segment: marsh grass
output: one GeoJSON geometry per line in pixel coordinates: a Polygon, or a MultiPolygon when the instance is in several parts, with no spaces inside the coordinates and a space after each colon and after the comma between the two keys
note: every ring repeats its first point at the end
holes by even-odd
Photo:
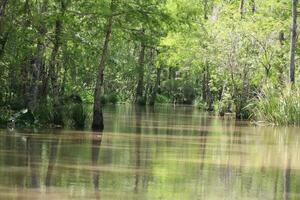
{"type": "Polygon", "coordinates": [[[269,86],[263,89],[259,95],[256,104],[255,108],[253,109],[253,113],[256,119],[264,121],[278,125],[289,125],[300,126],[300,88],[295,86],[291,88],[291,84],[282,89],[277,89],[269,86]]]}

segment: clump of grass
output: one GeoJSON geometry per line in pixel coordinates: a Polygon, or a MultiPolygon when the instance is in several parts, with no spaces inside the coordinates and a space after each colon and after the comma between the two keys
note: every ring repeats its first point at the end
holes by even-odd
{"type": "Polygon", "coordinates": [[[261,93],[259,94],[258,99],[256,104],[256,108],[253,109],[254,115],[257,119],[278,125],[289,125],[300,126],[300,89],[296,87],[292,87],[289,85],[282,89],[277,89],[269,86],[263,89],[261,93]]]}

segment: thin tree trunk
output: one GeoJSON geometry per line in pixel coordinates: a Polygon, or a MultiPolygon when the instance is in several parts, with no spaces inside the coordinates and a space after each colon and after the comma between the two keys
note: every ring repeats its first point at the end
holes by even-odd
{"type": "MultiPolygon", "coordinates": [[[[45,48],[46,48],[44,39],[45,39],[46,30],[46,26],[44,21],[42,20],[43,21],[39,24],[38,31],[39,35],[37,46],[36,54],[32,67],[32,76],[29,96],[28,99],[28,108],[32,111],[34,111],[37,106],[38,101],[39,85],[41,70],[43,69],[44,61],[44,56],[45,48]]],[[[41,10],[40,13],[42,16],[47,10],[48,4],[48,0],[44,0],[42,4],[41,10]]]]}
{"type": "Polygon", "coordinates": [[[202,100],[205,101],[206,101],[207,97],[207,91],[206,86],[207,78],[206,65],[203,70],[202,77],[202,100]]]}
{"type": "Polygon", "coordinates": [[[210,76],[209,67],[207,63],[205,63],[204,71],[203,71],[202,88],[202,100],[205,101],[208,107],[207,106],[208,111],[212,111],[214,109],[212,108],[213,100],[211,94],[210,88],[209,85],[210,76]]]}
{"type": "MultiPolygon", "coordinates": [[[[22,65],[21,70],[22,68],[21,75],[22,79],[21,92],[20,96],[23,101],[23,103],[22,101],[23,106],[28,107],[30,94],[31,81],[30,76],[31,78],[31,73],[33,60],[32,55],[27,55],[24,59],[21,65],[22,65]]],[[[31,23],[30,18],[30,9],[29,0],[24,1],[23,14],[22,16],[24,21],[23,22],[22,30],[24,31],[29,27],[31,23]]]]}
{"type": "MultiPolygon", "coordinates": [[[[141,43],[140,52],[138,63],[138,70],[137,68],[138,74],[138,78],[137,76],[138,81],[136,91],[136,97],[135,102],[139,104],[144,104],[143,99],[144,81],[144,69],[145,51],[146,47],[144,42],[142,39],[141,43]]],[[[142,38],[145,32],[145,31],[144,28],[141,32],[141,33],[142,38]]]]}
{"type": "Polygon", "coordinates": [[[0,59],[4,53],[5,44],[6,44],[8,37],[8,32],[4,31],[3,22],[6,20],[3,20],[5,12],[6,7],[8,0],[2,0],[0,3],[0,59]]]}
{"type": "Polygon", "coordinates": [[[5,46],[8,40],[8,32],[1,33],[1,30],[0,33],[0,57],[1,59],[4,54],[5,46]]]}
{"type": "Polygon", "coordinates": [[[143,102],[147,102],[148,98],[149,97],[150,97],[149,101],[150,101],[152,96],[153,90],[153,86],[151,82],[151,72],[153,71],[154,65],[154,61],[155,53],[154,49],[150,49],[149,54],[148,56],[150,60],[149,63],[149,64],[146,69],[147,71],[146,76],[147,74],[147,80],[146,80],[143,98],[143,102]]]}
{"type": "MultiPolygon", "coordinates": [[[[50,63],[49,68],[49,75],[51,79],[52,89],[52,94],[54,99],[53,106],[53,111],[54,115],[53,119],[53,123],[57,125],[63,125],[63,121],[61,104],[60,93],[60,87],[58,81],[59,72],[57,62],[57,56],[58,56],[62,41],[61,42],[62,29],[62,25],[61,16],[62,18],[66,9],[66,6],[63,0],[61,0],[61,8],[60,12],[61,17],[58,17],[56,21],[55,30],[55,37],[54,46],[52,51],[50,63]]],[[[45,85],[46,83],[45,94],[43,95],[47,96],[48,79],[49,79],[47,76],[45,85]]]]}
{"type": "Polygon", "coordinates": [[[206,86],[207,92],[206,90],[207,94],[207,97],[208,111],[213,111],[213,100],[212,93],[210,89],[209,83],[210,79],[210,74],[209,67],[207,64],[207,71],[206,69],[207,73],[207,77],[206,86]]]}
{"type": "MultiPolygon", "coordinates": [[[[103,118],[103,113],[102,108],[103,106],[101,102],[101,96],[103,92],[104,71],[107,57],[108,53],[109,44],[111,36],[113,21],[113,17],[114,16],[110,15],[107,20],[106,34],[105,37],[103,48],[99,65],[98,72],[94,94],[93,116],[92,129],[96,131],[101,131],[104,129],[103,118]]],[[[114,1],[115,0],[111,0],[111,9],[112,9],[114,1]]]]}
{"type": "Polygon", "coordinates": [[[241,18],[243,18],[244,10],[244,0],[241,0],[240,3],[240,12],[241,18]]]}
{"type": "Polygon", "coordinates": [[[156,76],[156,80],[154,88],[152,94],[149,104],[150,105],[154,106],[155,104],[156,98],[159,88],[160,81],[161,71],[161,67],[159,67],[158,69],[157,67],[156,76]]]}
{"type": "Polygon", "coordinates": [[[256,11],[256,7],[255,0],[251,0],[251,5],[252,13],[255,13],[256,11]]]}
{"type": "Polygon", "coordinates": [[[1,0],[0,5],[0,30],[2,30],[2,19],[5,13],[6,6],[8,2],[8,0],[1,0]]]}
{"type": "Polygon", "coordinates": [[[292,21],[291,36],[290,53],[290,67],[289,71],[290,83],[293,85],[295,82],[295,54],[297,38],[297,8],[298,0],[293,0],[292,3],[292,21]]]}
{"type": "Polygon", "coordinates": [[[204,0],[203,5],[204,3],[204,19],[207,20],[208,18],[208,0],[204,0]]]}

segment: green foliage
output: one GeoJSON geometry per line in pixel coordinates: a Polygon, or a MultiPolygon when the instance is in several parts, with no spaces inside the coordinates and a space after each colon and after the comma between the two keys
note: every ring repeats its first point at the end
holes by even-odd
{"type": "Polygon", "coordinates": [[[136,101],[137,104],[141,106],[145,106],[147,104],[147,100],[144,96],[142,97],[138,97],[136,101]]]}
{"type": "Polygon", "coordinates": [[[233,108],[234,102],[232,99],[231,95],[228,93],[224,93],[221,100],[216,102],[215,105],[215,109],[219,114],[220,116],[224,116],[225,113],[232,112],[233,108]]]}
{"type": "MultiPolygon", "coordinates": [[[[103,44],[106,36],[107,20],[112,15],[112,31],[108,46],[104,72],[103,91],[101,100],[103,104],[115,104],[119,102],[135,102],[136,98],[137,81],[142,79],[142,97],[138,97],[138,104],[145,105],[156,95],[156,103],[194,104],[203,110],[213,110],[213,104],[220,114],[231,111],[236,113],[237,118],[249,118],[253,107],[249,106],[262,86],[268,84],[282,87],[286,82],[285,78],[288,73],[289,55],[290,14],[291,3],[287,0],[277,1],[273,0],[255,1],[255,11],[249,2],[245,4],[243,17],[239,11],[240,1],[156,0],[130,1],[113,1],[109,0],[97,1],[86,0],[70,1],[61,0],[51,1],[17,1],[8,4],[0,17],[0,105],[14,113],[26,107],[33,107],[34,114],[39,123],[46,123],[74,118],[69,114],[55,111],[53,103],[55,98],[72,94],[78,94],[84,103],[93,103],[96,81],[99,76],[99,60],[104,49],[103,44]],[[140,60],[141,44],[145,46],[145,57],[140,60]],[[36,98],[32,97],[36,90],[36,98]],[[143,69],[138,71],[141,64],[143,69]],[[30,105],[33,100],[35,105],[30,105]]],[[[78,113],[74,113],[76,121],[81,122],[84,115],[79,108],[78,113]]],[[[1,118],[5,121],[7,116],[2,114],[1,118]]],[[[63,109],[67,109],[65,105],[61,105],[63,109]]]]}
{"type": "Polygon", "coordinates": [[[253,109],[253,115],[259,120],[268,121],[266,122],[273,123],[279,125],[295,125],[300,126],[300,89],[295,87],[296,88],[290,89],[293,88],[289,85],[282,89],[269,86],[264,88],[258,98],[255,105],[255,109],[253,109]]]}
{"type": "Polygon", "coordinates": [[[165,95],[177,103],[186,104],[192,104],[196,95],[195,86],[193,83],[187,80],[181,79],[170,79],[163,82],[162,89],[164,91],[165,95]]]}
{"type": "Polygon", "coordinates": [[[54,114],[52,109],[52,105],[48,103],[45,102],[40,104],[39,105],[36,109],[34,113],[34,114],[37,119],[39,124],[45,124],[52,123],[53,121],[54,114]]]}
{"type": "Polygon", "coordinates": [[[0,114],[1,112],[0,117],[0,127],[5,127],[7,124],[11,115],[11,113],[10,109],[9,109],[6,107],[0,107],[0,114]]]}
{"type": "Polygon", "coordinates": [[[119,100],[118,95],[116,93],[112,93],[108,95],[107,96],[107,102],[111,103],[112,104],[116,104],[119,100]]]}
{"type": "Polygon", "coordinates": [[[157,94],[155,101],[156,103],[161,104],[170,103],[170,99],[168,97],[161,94],[157,94]]]}
{"type": "Polygon", "coordinates": [[[115,93],[109,93],[111,94],[106,94],[102,96],[101,97],[101,102],[103,105],[110,104],[114,104],[118,103],[119,99],[118,95],[115,93]]]}
{"type": "Polygon", "coordinates": [[[203,97],[197,97],[194,101],[194,106],[198,108],[200,110],[206,111],[208,108],[207,103],[201,98],[203,97]]]}

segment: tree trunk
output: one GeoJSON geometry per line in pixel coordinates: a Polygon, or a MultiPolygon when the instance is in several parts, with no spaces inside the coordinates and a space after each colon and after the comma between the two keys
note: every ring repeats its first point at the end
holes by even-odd
{"type": "Polygon", "coordinates": [[[2,30],[2,19],[5,13],[6,6],[8,2],[8,0],[1,0],[0,5],[0,30],[2,30]]]}
{"type": "MultiPolygon", "coordinates": [[[[106,60],[108,52],[109,44],[111,36],[113,21],[113,17],[112,15],[108,17],[107,22],[106,32],[105,39],[102,51],[102,53],[99,65],[98,72],[94,94],[93,116],[92,129],[95,131],[101,131],[104,129],[103,118],[103,113],[102,109],[101,96],[103,92],[104,71],[105,67],[106,60]]],[[[114,1],[115,0],[112,0],[111,4],[111,8],[114,1]]]]}
{"type": "Polygon", "coordinates": [[[297,8],[298,0],[293,0],[292,3],[292,21],[291,36],[290,53],[290,65],[289,74],[290,82],[293,86],[295,82],[295,54],[297,38],[297,8]]]}
{"type": "MultiPolygon", "coordinates": [[[[43,69],[44,61],[44,54],[46,46],[45,45],[46,26],[44,21],[43,19],[39,25],[38,30],[39,36],[37,46],[36,55],[33,61],[32,66],[32,75],[28,98],[28,103],[27,107],[32,111],[34,111],[37,106],[38,103],[39,85],[41,70],[43,69]]],[[[48,4],[48,0],[44,0],[41,8],[40,15],[43,15],[47,10],[48,4]]]]}
{"type": "Polygon", "coordinates": [[[210,74],[209,67],[207,64],[206,74],[207,72],[206,77],[207,77],[206,84],[206,92],[207,100],[206,100],[208,107],[208,111],[213,111],[213,99],[212,92],[211,92],[209,83],[210,79],[210,74]]]}
{"type": "Polygon", "coordinates": [[[4,32],[3,34],[0,30],[0,60],[4,54],[5,46],[8,40],[8,32],[4,32]]]}
{"type": "Polygon", "coordinates": [[[203,5],[204,3],[204,19],[207,20],[208,18],[208,0],[204,0],[203,5]]]}
{"type": "Polygon", "coordinates": [[[211,92],[209,86],[210,73],[209,72],[209,67],[207,63],[205,63],[205,66],[203,70],[202,87],[202,100],[206,102],[208,111],[212,111],[213,109],[213,100],[211,94],[211,92]]]}
{"type": "Polygon", "coordinates": [[[255,0],[251,0],[251,5],[252,13],[255,13],[256,11],[256,7],[255,0]]]}
{"type": "Polygon", "coordinates": [[[151,97],[149,104],[150,105],[154,106],[155,104],[156,97],[159,89],[160,80],[161,72],[161,68],[159,68],[161,67],[157,68],[156,75],[156,80],[155,84],[151,97]]]}
{"type": "Polygon", "coordinates": [[[5,19],[3,19],[4,17],[6,7],[8,0],[2,0],[0,3],[0,59],[1,59],[4,53],[5,46],[7,42],[8,38],[8,31],[4,31],[3,22],[4,24],[5,19]]]}
{"type": "Polygon", "coordinates": [[[206,87],[207,77],[206,67],[205,65],[202,75],[202,100],[205,101],[206,101],[207,97],[207,91],[206,87]]]}
{"type": "MultiPolygon", "coordinates": [[[[62,24],[61,18],[62,18],[66,9],[66,6],[63,0],[61,0],[61,4],[60,13],[61,17],[56,18],[55,31],[55,37],[54,46],[51,55],[49,69],[49,75],[51,80],[53,100],[53,111],[54,115],[53,119],[53,123],[57,125],[63,125],[62,109],[61,105],[60,92],[60,87],[58,81],[59,72],[57,62],[57,57],[59,53],[59,50],[61,46],[62,24]]],[[[44,95],[47,96],[48,90],[48,81],[49,77],[47,77],[45,81],[46,82],[44,86],[44,95]]]]}
{"type": "Polygon", "coordinates": [[[244,10],[244,0],[241,0],[240,3],[240,12],[241,18],[243,18],[244,10]]]}
{"type": "MultiPolygon", "coordinates": [[[[144,67],[145,51],[146,47],[142,37],[140,52],[138,63],[138,67],[137,69],[138,75],[137,80],[138,80],[137,84],[136,93],[136,97],[135,102],[139,104],[144,104],[145,102],[143,100],[144,81],[144,67]]],[[[141,36],[143,37],[145,31],[144,28],[141,32],[141,36]]]]}

